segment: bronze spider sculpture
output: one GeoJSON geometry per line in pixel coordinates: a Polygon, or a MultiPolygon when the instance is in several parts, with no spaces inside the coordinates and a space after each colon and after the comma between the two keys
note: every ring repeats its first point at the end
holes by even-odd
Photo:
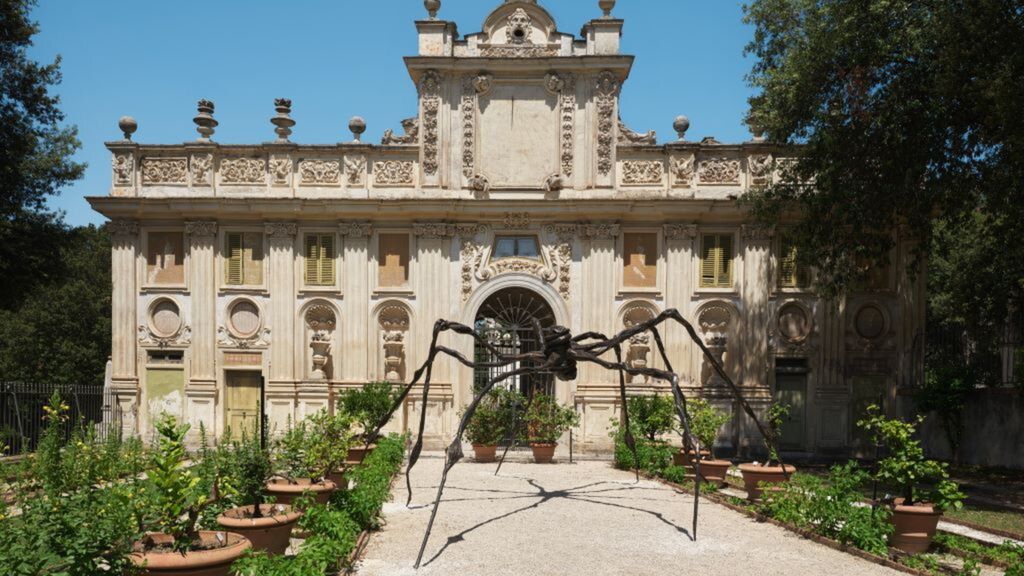
{"type": "MultiPolygon", "coordinates": [[[[539,322],[534,319],[534,328],[540,345],[537,351],[506,355],[470,326],[443,320],[436,322],[427,359],[396,398],[388,414],[367,437],[367,445],[372,444],[415,386],[423,380],[422,402],[424,407],[428,401],[433,364],[439,354],[446,354],[469,368],[500,368],[518,365],[515,369],[495,375],[479,390],[463,414],[456,436],[446,451],[446,461],[429,520],[414,567],[419,568],[434,523],[449,471],[463,456],[462,439],[469,422],[483,398],[499,383],[515,376],[550,374],[563,381],[576,380],[578,363],[592,363],[618,372],[625,442],[637,462],[635,441],[629,425],[625,374],[641,375],[670,382],[677,415],[681,423],[684,448],[689,447],[694,451],[695,490],[692,538],[696,540],[701,479],[699,442],[692,434],[686,408],[686,400],[679,385],[679,377],[673,369],[657,326],[672,319],[682,325],[714,370],[728,386],[745,412],[754,422],[769,445],[774,448],[777,440],[773,431],[765,428],[739,390],[689,322],[676,309],[670,309],[647,321],[628,328],[610,338],[595,331],[573,336],[568,328],[558,326],[542,329],[539,322]],[[622,344],[636,335],[650,331],[666,370],[631,367],[622,360],[622,344]],[[473,362],[457,351],[437,343],[440,334],[448,331],[472,337],[490,352],[495,360],[490,362],[473,362]],[[601,357],[610,351],[614,351],[615,362],[601,357]]],[[[412,496],[410,473],[421,453],[427,410],[421,410],[417,439],[410,453],[406,477],[410,503],[412,496]]]]}

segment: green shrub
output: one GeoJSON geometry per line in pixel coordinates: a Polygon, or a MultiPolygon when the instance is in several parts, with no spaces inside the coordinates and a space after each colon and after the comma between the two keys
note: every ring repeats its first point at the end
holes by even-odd
{"type": "MultiPolygon", "coordinates": [[[[497,445],[507,438],[510,420],[508,415],[503,410],[502,400],[500,396],[500,391],[505,389],[494,389],[481,400],[467,426],[465,436],[467,441],[476,445],[492,446],[497,445]]],[[[464,415],[464,408],[459,414],[460,418],[464,415]]]]}
{"type": "Polygon", "coordinates": [[[627,403],[630,424],[635,436],[642,437],[653,442],[663,435],[676,430],[677,417],[673,398],[666,395],[637,395],[628,398],[627,403]]]}
{"type": "Polygon", "coordinates": [[[362,435],[365,440],[365,435],[372,432],[386,424],[384,420],[388,415],[397,397],[401,392],[401,388],[386,382],[366,383],[362,388],[347,390],[341,394],[339,401],[341,411],[351,416],[359,426],[362,435]]]}
{"type": "Polygon", "coordinates": [[[692,480],[687,477],[688,472],[686,468],[682,466],[671,465],[666,467],[663,471],[662,476],[668,481],[677,484],[684,484],[689,482],[692,480]]]}
{"type": "Polygon", "coordinates": [[[731,420],[730,416],[712,407],[705,399],[696,398],[688,401],[687,406],[687,411],[690,422],[691,431],[700,443],[702,448],[709,450],[713,459],[715,442],[720,428],[731,420]]]}
{"type": "Polygon", "coordinates": [[[625,442],[625,433],[621,430],[614,430],[614,464],[618,469],[631,470],[638,468],[649,474],[659,476],[672,464],[672,455],[676,449],[666,442],[658,440],[651,441],[643,437],[635,439],[636,451],[636,460],[625,442]]]}
{"type": "Polygon", "coordinates": [[[570,407],[560,406],[553,397],[543,394],[537,394],[529,404],[525,417],[527,424],[529,443],[552,444],[557,442],[563,433],[579,424],[579,415],[570,407]]]}

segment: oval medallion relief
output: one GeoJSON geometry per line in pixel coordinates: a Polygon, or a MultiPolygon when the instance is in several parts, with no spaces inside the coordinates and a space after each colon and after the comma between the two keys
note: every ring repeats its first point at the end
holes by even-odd
{"type": "Polygon", "coordinates": [[[245,338],[251,337],[259,331],[261,324],[261,316],[259,307],[251,301],[247,300],[241,300],[232,305],[229,315],[229,325],[233,334],[238,337],[245,338]]]}
{"type": "Polygon", "coordinates": [[[887,328],[887,320],[885,315],[878,305],[874,304],[866,304],[858,310],[854,319],[854,329],[860,337],[866,340],[874,340],[882,336],[885,332],[887,328]]]}
{"type": "Polygon", "coordinates": [[[801,306],[795,303],[790,303],[783,306],[780,310],[778,316],[778,330],[780,335],[789,342],[796,343],[806,340],[811,331],[811,321],[806,310],[801,306]]]}
{"type": "Polygon", "coordinates": [[[169,338],[175,336],[180,331],[182,323],[179,306],[172,300],[164,299],[155,303],[151,309],[150,320],[152,332],[157,336],[164,338],[169,338]]]}

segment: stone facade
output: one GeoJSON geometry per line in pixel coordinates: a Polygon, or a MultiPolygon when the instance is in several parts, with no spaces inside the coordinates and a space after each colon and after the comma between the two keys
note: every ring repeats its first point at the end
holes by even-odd
{"type": "MultiPolygon", "coordinates": [[[[276,428],[333,404],[340,391],[373,380],[406,381],[426,355],[434,322],[441,317],[474,325],[486,303],[511,290],[533,295],[553,321],[578,331],[614,332],[673,307],[692,321],[760,411],[775,394],[799,406],[787,441],[791,450],[844,453],[857,448],[856,413],[868,402],[893,403],[914,372],[912,349],[923,320],[922,286],[903,271],[912,244],[901,239],[889,269],[878,271],[871,286],[833,303],[817,299],[787,266],[783,228],[768,230],[752,226],[734,200],[778,177],[789,153],[758,140],[735,144],[685,140],[686,119],[677,120],[679,139],[658,145],[653,133],[633,132],[619,121],[619,95],[634,59],[618,51],[623,22],[607,15],[584,25],[582,38],[559,32],[548,12],[533,0],[507,0],[488,16],[481,32],[459,37],[454,23],[432,18],[418,22],[420,54],[405,59],[418,93],[418,113],[376,146],[359,140],[366,123],[353,120],[354,141],[327,146],[290,143],[290,101],[277,101],[277,141],[248,147],[215,143],[213,102],[200,102],[197,141],[180,145],[145,145],[127,139],[107,144],[113,155],[110,195],[90,198],[92,206],[113,221],[113,387],[128,430],[146,435],[160,410],[175,413],[216,435],[251,416],[253,385],[261,381],[266,413],[276,428]]],[[[585,364],[574,382],[554,384],[555,395],[583,414],[576,449],[607,450],[609,424],[619,413],[615,374],[585,364]]],[[[665,328],[669,359],[684,378],[687,394],[704,396],[736,416],[719,441],[726,451],[758,446],[757,434],[677,325],[665,328]]],[[[436,447],[452,436],[458,410],[472,398],[474,373],[442,357],[425,407],[416,391],[391,426],[403,430],[426,409],[428,441],[436,447]]],[[[631,341],[627,361],[662,366],[648,341],[631,341]]],[[[667,392],[666,383],[635,378],[630,393],[667,392]]],[[[440,342],[473,357],[472,340],[445,335],[440,342]]]]}

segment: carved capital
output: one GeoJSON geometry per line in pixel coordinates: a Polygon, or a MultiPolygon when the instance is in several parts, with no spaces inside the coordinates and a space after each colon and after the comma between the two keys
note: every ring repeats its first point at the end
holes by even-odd
{"type": "Polygon", "coordinates": [[[185,223],[185,233],[193,238],[212,238],[216,236],[217,232],[217,221],[193,221],[185,223]]]}
{"type": "Polygon", "coordinates": [[[435,239],[449,237],[453,235],[452,227],[444,223],[420,223],[413,225],[413,234],[418,237],[425,239],[435,239]]]}
{"type": "Polygon", "coordinates": [[[768,242],[774,235],[774,227],[758,225],[743,225],[741,228],[741,237],[749,243],[752,242],[768,242]]]}
{"type": "Polygon", "coordinates": [[[139,222],[132,220],[126,220],[121,219],[117,220],[112,220],[108,225],[108,229],[112,237],[137,237],[139,233],[139,222]]]}
{"type": "Polygon", "coordinates": [[[339,234],[342,236],[347,236],[353,238],[362,238],[369,237],[372,232],[372,225],[369,223],[358,223],[347,222],[339,224],[339,234]]]}
{"type": "Polygon", "coordinates": [[[581,235],[592,240],[607,240],[616,238],[619,236],[621,228],[618,223],[598,223],[594,224],[581,225],[581,235]]]}
{"type": "Polygon", "coordinates": [[[449,232],[452,236],[456,236],[464,240],[472,240],[477,236],[483,234],[487,231],[487,226],[480,224],[455,224],[449,226],[449,232]]]}
{"type": "Polygon", "coordinates": [[[265,224],[265,232],[269,238],[276,239],[294,239],[297,234],[297,224],[284,222],[273,222],[265,224]]]}
{"type": "Polygon", "coordinates": [[[666,240],[688,240],[692,241],[696,238],[698,231],[696,224],[669,224],[664,227],[664,233],[666,240]]]}

